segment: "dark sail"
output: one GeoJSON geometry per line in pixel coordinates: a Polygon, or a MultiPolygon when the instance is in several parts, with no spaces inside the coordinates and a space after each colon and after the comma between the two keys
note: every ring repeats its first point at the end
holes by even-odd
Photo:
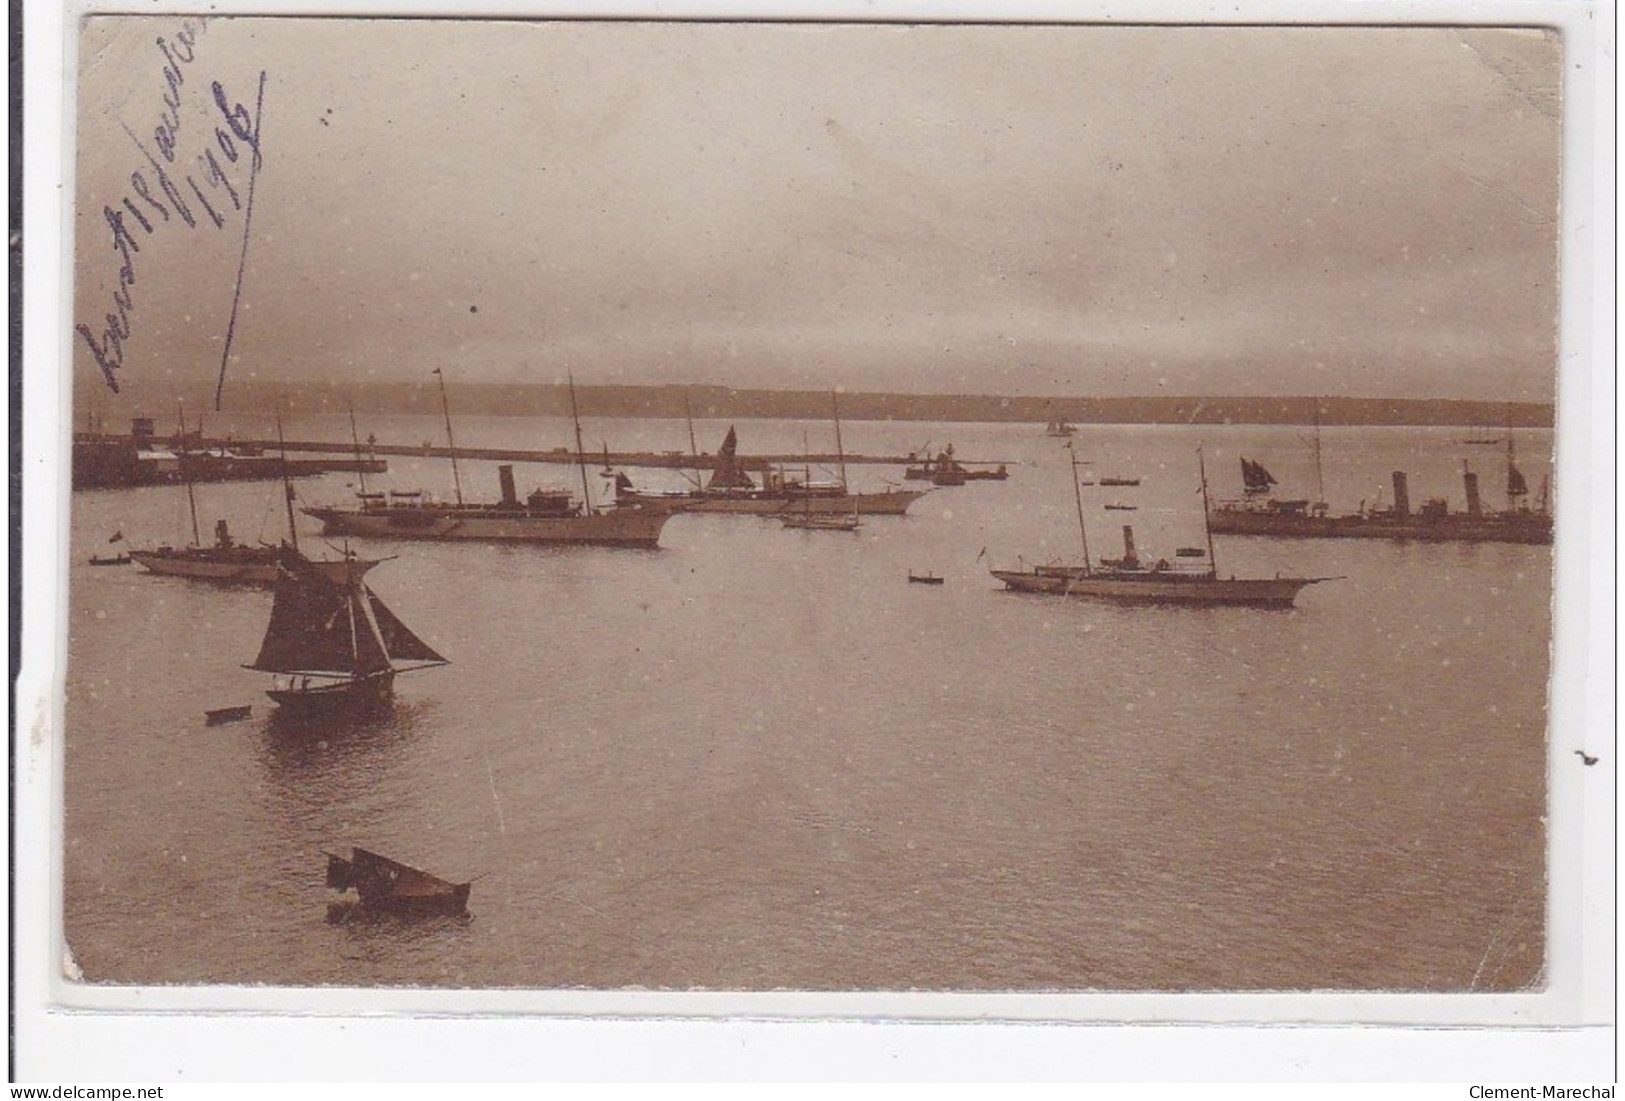
{"type": "Polygon", "coordinates": [[[1509,464],[1507,478],[1507,493],[1509,497],[1517,497],[1526,496],[1529,491],[1524,477],[1516,466],[1509,464]]]}
{"type": "Polygon", "coordinates": [[[358,674],[381,672],[391,667],[381,644],[358,601],[361,585],[340,585],[311,570],[285,570],[275,584],[271,618],[258,655],[250,668],[266,672],[288,674],[318,672],[358,674]]]}
{"type": "Polygon", "coordinates": [[[754,488],[754,484],[746,472],[741,469],[736,461],[737,437],[734,428],[730,427],[717,456],[717,462],[712,476],[707,484],[709,488],[754,488]]]}
{"type": "Polygon", "coordinates": [[[449,662],[420,639],[395,616],[374,592],[367,588],[366,594],[389,657],[394,660],[418,661],[445,664],[449,662]]]}
{"type": "Polygon", "coordinates": [[[1277,483],[1273,477],[1261,464],[1242,457],[1241,462],[1245,491],[1250,494],[1266,492],[1277,483]]]}

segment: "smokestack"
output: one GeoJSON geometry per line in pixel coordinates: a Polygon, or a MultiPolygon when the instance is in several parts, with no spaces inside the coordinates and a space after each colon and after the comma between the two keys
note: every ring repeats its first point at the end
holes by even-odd
{"type": "Polygon", "coordinates": [[[1408,493],[1408,486],[1406,473],[1402,471],[1394,471],[1392,475],[1395,514],[1402,517],[1410,515],[1410,507],[1408,493]]]}
{"type": "Polygon", "coordinates": [[[1132,568],[1138,564],[1132,527],[1128,525],[1123,525],[1124,549],[1124,564],[1132,568]]]}
{"type": "Polygon", "coordinates": [[[1481,507],[1478,476],[1474,471],[1466,470],[1463,475],[1467,504],[1467,513],[1471,516],[1478,517],[1481,513],[1481,507]]]}
{"type": "Polygon", "coordinates": [[[501,491],[501,504],[506,507],[518,507],[518,502],[512,465],[500,465],[498,469],[501,491]]]}

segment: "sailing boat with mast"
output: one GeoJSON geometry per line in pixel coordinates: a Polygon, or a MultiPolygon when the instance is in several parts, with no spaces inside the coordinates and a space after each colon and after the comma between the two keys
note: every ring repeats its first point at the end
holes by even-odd
{"type": "Polygon", "coordinates": [[[396,674],[448,664],[447,660],[415,635],[362,580],[363,568],[350,568],[340,579],[297,556],[281,564],[274,591],[271,615],[258,655],[246,668],[273,674],[273,685],[266,693],[280,708],[279,714],[295,718],[314,718],[375,710],[389,703],[396,674]]]}
{"type": "MultiPolygon", "coordinates": [[[[844,452],[839,456],[843,472],[840,482],[815,484],[788,479],[782,472],[766,471],[759,486],[737,455],[738,439],[734,427],[729,428],[717,455],[708,463],[695,462],[713,470],[705,485],[686,490],[652,492],[636,489],[624,474],[616,476],[616,503],[621,506],[654,505],[691,512],[744,514],[781,517],[792,514],[847,517],[851,514],[900,516],[929,491],[889,488],[878,492],[850,492],[844,474],[844,452]]],[[[839,447],[839,419],[837,406],[836,417],[839,447]]]]}
{"type": "Polygon", "coordinates": [[[1081,565],[1040,565],[1028,570],[990,570],[1009,590],[1054,595],[1090,597],[1125,603],[1151,603],[1206,606],[1221,605],[1291,607],[1302,588],[1331,578],[1276,577],[1272,578],[1220,577],[1215,564],[1211,529],[1206,523],[1209,510],[1204,460],[1198,453],[1207,544],[1205,562],[1191,563],[1189,548],[1178,553],[1175,564],[1163,559],[1147,564],[1137,556],[1131,526],[1124,525],[1124,555],[1095,564],[1090,557],[1075,452],[1071,455],[1071,471],[1083,552],[1081,565]]]}
{"type": "Polygon", "coordinates": [[[656,548],[662,528],[678,508],[672,503],[619,501],[617,508],[595,508],[591,502],[572,377],[570,384],[572,416],[575,424],[576,458],[582,474],[582,498],[578,502],[566,488],[537,488],[521,501],[517,493],[511,464],[498,466],[500,500],[476,504],[464,500],[443,373],[436,369],[450,450],[456,502],[436,502],[421,492],[362,495],[357,507],[313,506],[302,510],[322,521],[324,534],[390,539],[483,541],[549,544],[582,544],[656,548]]]}
{"type": "MultiPolygon", "coordinates": [[[[185,428],[183,411],[181,417],[182,460],[180,468],[184,477],[191,523],[192,543],[184,547],[162,546],[153,549],[129,551],[128,558],[152,574],[227,584],[274,585],[279,575],[279,566],[292,556],[299,557],[297,534],[292,507],[293,489],[284,461],[281,473],[282,489],[287,509],[288,539],[278,544],[249,545],[234,540],[225,519],[216,520],[214,544],[201,545],[194,488],[184,450],[185,428]]],[[[374,560],[361,560],[347,553],[343,560],[305,560],[310,567],[339,579],[357,568],[363,573],[378,563],[374,560]]],[[[279,412],[277,426],[279,443],[283,437],[279,412]]]]}
{"type": "MultiPolygon", "coordinates": [[[[807,491],[802,496],[803,509],[800,513],[788,512],[779,515],[784,527],[805,530],[856,531],[862,522],[854,499],[851,513],[820,512],[816,513],[811,509],[812,495],[811,465],[810,458],[804,474],[803,488],[807,491]]],[[[840,477],[840,487],[844,493],[846,485],[846,469],[841,432],[837,397],[832,393],[832,403],[840,477]]]]}

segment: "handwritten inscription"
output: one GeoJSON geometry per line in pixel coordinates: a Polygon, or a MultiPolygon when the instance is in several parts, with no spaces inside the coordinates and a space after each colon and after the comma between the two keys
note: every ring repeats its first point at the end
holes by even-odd
{"type": "Polygon", "coordinates": [[[143,241],[170,225],[189,230],[222,231],[237,212],[243,213],[243,248],[233,295],[232,321],[234,325],[251,218],[254,185],[263,160],[259,129],[267,74],[260,72],[251,109],[216,80],[207,83],[205,131],[192,139],[183,109],[188,85],[202,86],[197,44],[207,27],[207,19],[185,20],[173,38],[158,37],[155,41],[163,87],[157,121],[146,138],[120,123],[146,165],[130,173],[128,187],[116,202],[102,206],[109,246],[118,263],[111,305],[101,326],[81,322],[74,327],[95,361],[107,386],[116,393],[136,310],[137,260],[143,241]]]}

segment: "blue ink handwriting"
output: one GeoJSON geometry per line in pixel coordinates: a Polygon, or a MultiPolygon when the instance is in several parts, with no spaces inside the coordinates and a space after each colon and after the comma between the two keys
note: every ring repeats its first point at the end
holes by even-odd
{"type": "MultiPolygon", "coordinates": [[[[117,393],[136,306],[137,260],[143,242],[167,224],[177,223],[189,229],[222,230],[235,212],[243,212],[243,237],[225,353],[228,357],[246,256],[255,182],[262,163],[259,117],[263,107],[266,73],[260,72],[252,111],[228,93],[220,80],[208,84],[207,116],[213,132],[200,136],[199,146],[186,150],[182,92],[197,69],[197,40],[207,28],[207,19],[186,19],[172,39],[160,37],[154,41],[162,58],[162,109],[148,141],[120,123],[147,166],[130,173],[128,190],[101,210],[109,232],[108,245],[118,261],[110,308],[100,329],[82,322],[74,326],[112,392],[117,393]]],[[[223,384],[226,359],[222,359],[221,380],[223,384]]]]}

